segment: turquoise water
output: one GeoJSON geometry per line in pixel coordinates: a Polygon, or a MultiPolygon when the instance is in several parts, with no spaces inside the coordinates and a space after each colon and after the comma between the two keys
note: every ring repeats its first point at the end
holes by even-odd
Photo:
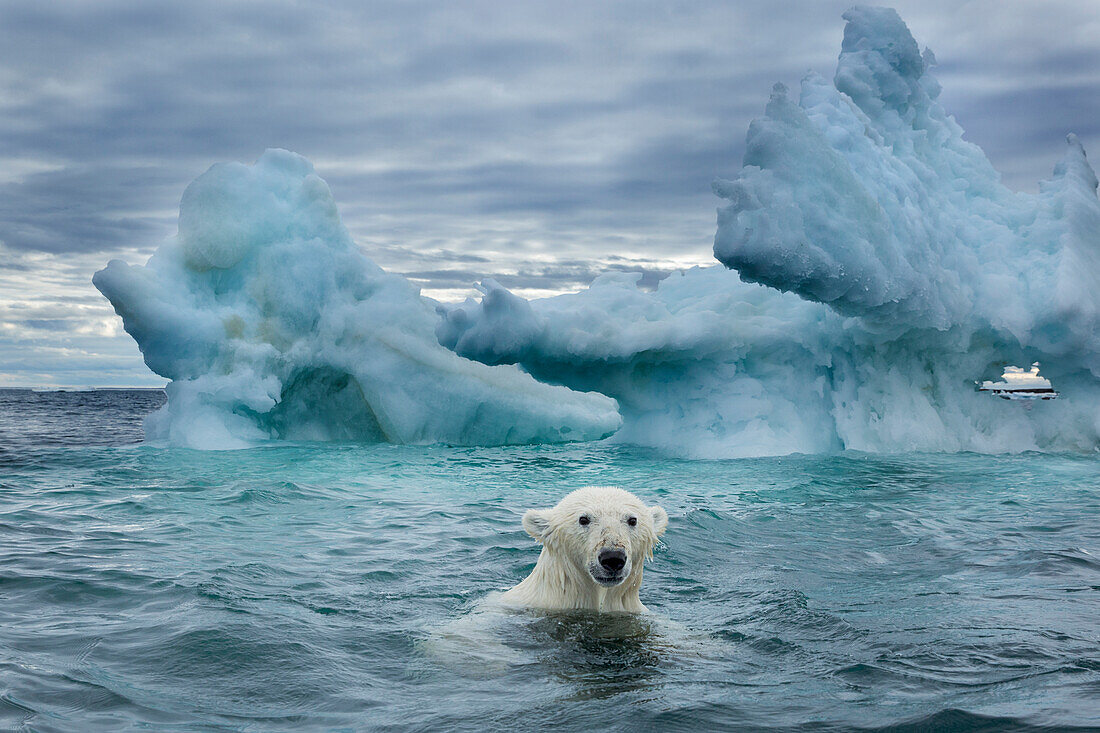
{"type": "Polygon", "coordinates": [[[138,445],[141,416],[164,398],[155,392],[41,394],[0,390],[0,728],[35,730],[521,730],[548,723],[567,729],[988,730],[1100,727],[1100,459],[1079,455],[850,455],[691,462],[600,444],[483,449],[290,443],[234,452],[199,452],[138,445]],[[594,483],[619,484],[668,509],[672,522],[642,585],[653,621],[578,615],[516,614],[493,631],[513,654],[502,668],[455,667],[427,651],[432,632],[467,615],[485,594],[520,581],[534,564],[538,550],[519,525],[525,508],[550,505],[571,488],[594,483]],[[684,627],[694,640],[684,648],[655,633],[650,625],[684,627]]]}

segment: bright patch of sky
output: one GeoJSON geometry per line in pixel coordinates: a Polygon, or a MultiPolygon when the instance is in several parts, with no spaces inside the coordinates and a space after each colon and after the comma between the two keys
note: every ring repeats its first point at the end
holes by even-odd
{"type": "Polygon", "coordinates": [[[1029,369],[1013,366],[1006,366],[1004,370],[1000,381],[984,381],[980,387],[984,390],[1004,389],[1011,390],[1025,390],[1052,389],[1052,384],[1049,380],[1039,375],[1039,364],[1035,363],[1029,369]]]}

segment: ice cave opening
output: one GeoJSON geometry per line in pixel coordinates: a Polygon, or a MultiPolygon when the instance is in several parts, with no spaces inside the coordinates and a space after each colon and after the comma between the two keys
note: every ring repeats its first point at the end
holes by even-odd
{"type": "Polygon", "coordinates": [[[1055,399],[1060,395],[1054,389],[1050,380],[1039,375],[1040,363],[1035,361],[1029,369],[1010,365],[1005,366],[1000,381],[987,380],[979,382],[979,391],[988,393],[1006,400],[1050,400],[1055,399]]]}

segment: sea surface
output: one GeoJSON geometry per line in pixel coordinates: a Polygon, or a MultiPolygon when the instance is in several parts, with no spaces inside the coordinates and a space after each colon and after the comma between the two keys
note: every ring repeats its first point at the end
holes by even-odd
{"type": "Polygon", "coordinates": [[[141,418],[165,400],[159,391],[38,392],[0,389],[0,729],[45,731],[570,730],[1025,730],[1100,729],[1100,459],[1095,455],[842,455],[703,461],[602,444],[498,448],[282,443],[242,451],[202,452],[141,444],[141,418]],[[478,626],[478,599],[523,579],[539,552],[519,524],[524,509],[553,505],[566,491],[588,484],[618,484],[667,509],[672,521],[642,584],[648,618],[514,612],[494,619],[483,654],[464,659],[461,646],[439,654],[440,630],[478,626]]]}

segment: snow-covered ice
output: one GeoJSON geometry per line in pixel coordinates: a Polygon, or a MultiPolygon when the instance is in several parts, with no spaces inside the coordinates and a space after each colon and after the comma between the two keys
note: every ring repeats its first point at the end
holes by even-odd
{"type": "Polygon", "coordinates": [[[170,378],[169,404],[152,422],[153,433],[191,444],[222,444],[274,436],[491,443],[597,438],[620,428],[611,439],[693,456],[722,457],[838,450],[1094,450],[1100,446],[1100,211],[1096,178],[1077,139],[1069,135],[1065,156],[1036,196],[1009,191],[980,149],[964,140],[960,126],[940,107],[931,51],[922,51],[893,9],[855,8],[844,15],[848,22],[834,81],[808,74],[797,98],[777,85],[764,115],[750,126],[744,167],[733,181],[717,181],[714,190],[727,202],[719,212],[714,256],[724,265],[676,273],[649,293],[637,288],[638,275],[607,273],[582,292],[527,302],[488,279],[481,299],[433,308],[402,278],[384,273],[357,252],[340,223],[327,188],[299,156],[271,151],[254,166],[218,165],[191,185],[181,203],[180,233],[140,269],[113,262],[94,281],[115,306],[155,372],[170,378]],[[1063,397],[1028,409],[979,393],[975,382],[1000,375],[1006,365],[1037,362],[1063,397]]]}

